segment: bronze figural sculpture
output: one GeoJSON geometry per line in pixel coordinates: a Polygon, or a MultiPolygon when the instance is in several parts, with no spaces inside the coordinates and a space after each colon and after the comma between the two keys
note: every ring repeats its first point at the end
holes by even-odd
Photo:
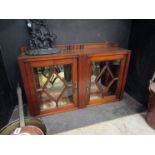
{"type": "Polygon", "coordinates": [[[28,19],[27,21],[26,19],[28,29],[31,36],[31,38],[29,42],[30,48],[27,53],[29,55],[36,55],[49,54],[58,53],[59,51],[58,49],[54,48],[52,48],[52,46],[56,38],[56,35],[53,33],[51,34],[48,28],[47,21],[47,20],[30,19],[28,19]]]}

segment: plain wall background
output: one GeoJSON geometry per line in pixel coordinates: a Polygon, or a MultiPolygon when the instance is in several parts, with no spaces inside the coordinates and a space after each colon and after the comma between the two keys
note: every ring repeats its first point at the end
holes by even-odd
{"type": "Polygon", "coordinates": [[[118,42],[121,47],[128,47],[128,42],[130,30],[131,20],[48,20],[48,24],[51,32],[53,31],[58,36],[56,42],[57,43],[75,43],[94,42],[109,41],[113,41],[118,42]]]}

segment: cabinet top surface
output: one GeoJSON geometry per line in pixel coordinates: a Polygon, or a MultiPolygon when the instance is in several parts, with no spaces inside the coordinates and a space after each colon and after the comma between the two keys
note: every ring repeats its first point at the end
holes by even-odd
{"type": "Polygon", "coordinates": [[[22,54],[17,58],[22,59],[35,59],[51,57],[55,58],[56,57],[69,57],[73,56],[75,57],[81,55],[93,56],[94,55],[112,55],[123,54],[127,54],[131,51],[129,50],[124,49],[122,48],[116,47],[112,47],[110,48],[99,48],[83,49],[76,49],[70,50],[70,49],[68,50],[64,49],[60,50],[60,52],[56,54],[44,55],[31,56],[24,54],[22,54]]]}
{"type": "Polygon", "coordinates": [[[111,55],[115,55],[122,54],[122,55],[130,53],[130,50],[125,49],[118,47],[118,44],[114,42],[102,42],[98,43],[87,43],[73,44],[55,45],[55,49],[56,48],[60,49],[60,52],[56,54],[44,55],[38,55],[34,56],[26,55],[27,48],[22,48],[22,52],[18,59],[27,59],[32,60],[37,59],[37,60],[41,59],[45,59],[50,58],[50,59],[55,58],[53,59],[62,58],[66,58],[77,57],[83,55],[92,56],[96,55],[100,56],[111,55]]]}

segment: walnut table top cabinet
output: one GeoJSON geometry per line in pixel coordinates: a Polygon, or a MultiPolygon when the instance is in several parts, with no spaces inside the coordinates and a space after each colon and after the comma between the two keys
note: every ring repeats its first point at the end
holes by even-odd
{"type": "MultiPolygon", "coordinates": [[[[124,89],[127,76],[128,68],[130,57],[130,51],[125,49],[119,48],[116,43],[108,42],[101,43],[90,43],[80,44],[58,45],[54,46],[59,48],[61,52],[57,54],[49,55],[29,56],[24,54],[24,52],[19,56],[18,60],[22,78],[25,92],[27,99],[29,110],[32,115],[45,115],[68,111],[80,108],[116,101],[121,99],[124,89]]],[[[24,47],[23,51],[27,49],[24,47]]]]}

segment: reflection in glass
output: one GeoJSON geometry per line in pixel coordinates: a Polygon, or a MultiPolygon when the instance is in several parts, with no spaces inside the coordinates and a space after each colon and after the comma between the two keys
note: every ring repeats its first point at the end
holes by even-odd
{"type": "Polygon", "coordinates": [[[91,72],[91,77],[90,94],[90,100],[106,97],[105,96],[115,95],[117,86],[119,72],[120,64],[120,60],[116,60],[114,61],[96,62],[92,62],[91,67],[92,65],[91,72]]]}
{"type": "Polygon", "coordinates": [[[40,109],[43,110],[56,108],[60,106],[62,106],[73,103],[73,97],[71,71],[71,65],[56,65],[58,66],[52,65],[54,66],[42,67],[38,67],[33,69],[33,70],[35,77],[36,83],[36,87],[40,103],[40,109]],[[68,73],[68,74],[66,73],[67,71],[68,73]],[[66,74],[67,76],[67,77],[65,76],[66,74]]]}

